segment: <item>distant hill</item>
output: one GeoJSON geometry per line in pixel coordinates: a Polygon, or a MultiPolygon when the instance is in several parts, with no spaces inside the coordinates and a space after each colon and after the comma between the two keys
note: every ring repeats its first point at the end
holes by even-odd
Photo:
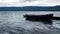
{"type": "Polygon", "coordinates": [[[22,7],[0,7],[0,11],[60,11],[60,6],[52,6],[48,7],[36,6],[26,6],[22,7]]]}

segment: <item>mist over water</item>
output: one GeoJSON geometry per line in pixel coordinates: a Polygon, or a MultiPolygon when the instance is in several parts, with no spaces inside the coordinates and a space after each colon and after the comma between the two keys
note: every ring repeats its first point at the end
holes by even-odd
{"type": "Polygon", "coordinates": [[[44,11],[39,12],[38,10],[38,12],[36,11],[37,12],[31,11],[0,11],[0,34],[57,34],[55,33],[59,34],[60,32],[60,23],[59,25],[60,21],[60,20],[52,20],[53,25],[52,23],[52,25],[46,24],[42,23],[44,22],[38,22],[30,21],[24,20],[26,19],[22,16],[25,15],[26,13],[29,14],[39,14],[37,15],[46,14],[53,13],[54,15],[55,16],[60,17],[60,12],[54,12],[48,11],[50,12],[46,11],[48,12],[44,11]],[[56,31],[57,31],[57,32],[56,33],[56,31]]]}

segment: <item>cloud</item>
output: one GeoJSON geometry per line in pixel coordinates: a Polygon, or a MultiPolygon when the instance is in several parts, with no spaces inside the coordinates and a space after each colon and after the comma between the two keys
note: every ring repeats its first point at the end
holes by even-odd
{"type": "Polygon", "coordinates": [[[21,6],[51,6],[60,5],[60,0],[0,0],[0,6],[18,6],[16,7],[21,6]]]}

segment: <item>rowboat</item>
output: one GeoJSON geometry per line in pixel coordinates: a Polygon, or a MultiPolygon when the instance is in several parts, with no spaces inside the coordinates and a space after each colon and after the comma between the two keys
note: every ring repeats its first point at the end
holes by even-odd
{"type": "Polygon", "coordinates": [[[52,19],[53,18],[53,14],[49,14],[41,15],[29,15],[28,14],[24,15],[24,16],[26,20],[35,21],[42,21],[40,20],[45,21],[52,19]]]}

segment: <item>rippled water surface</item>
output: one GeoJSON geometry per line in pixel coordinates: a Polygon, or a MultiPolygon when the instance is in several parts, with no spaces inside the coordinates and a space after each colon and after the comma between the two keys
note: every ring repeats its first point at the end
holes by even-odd
{"type": "Polygon", "coordinates": [[[45,11],[41,12],[43,11],[39,12],[35,11],[37,12],[31,11],[27,12],[29,11],[0,11],[0,34],[60,34],[60,20],[52,20],[50,21],[54,24],[50,25],[48,24],[44,24],[44,22],[38,22],[30,21],[24,20],[26,19],[22,16],[27,13],[30,14],[46,14],[53,13],[54,15],[55,16],[60,17],[60,12],[54,12],[48,11],[50,12],[46,11],[48,12],[45,11]]]}

